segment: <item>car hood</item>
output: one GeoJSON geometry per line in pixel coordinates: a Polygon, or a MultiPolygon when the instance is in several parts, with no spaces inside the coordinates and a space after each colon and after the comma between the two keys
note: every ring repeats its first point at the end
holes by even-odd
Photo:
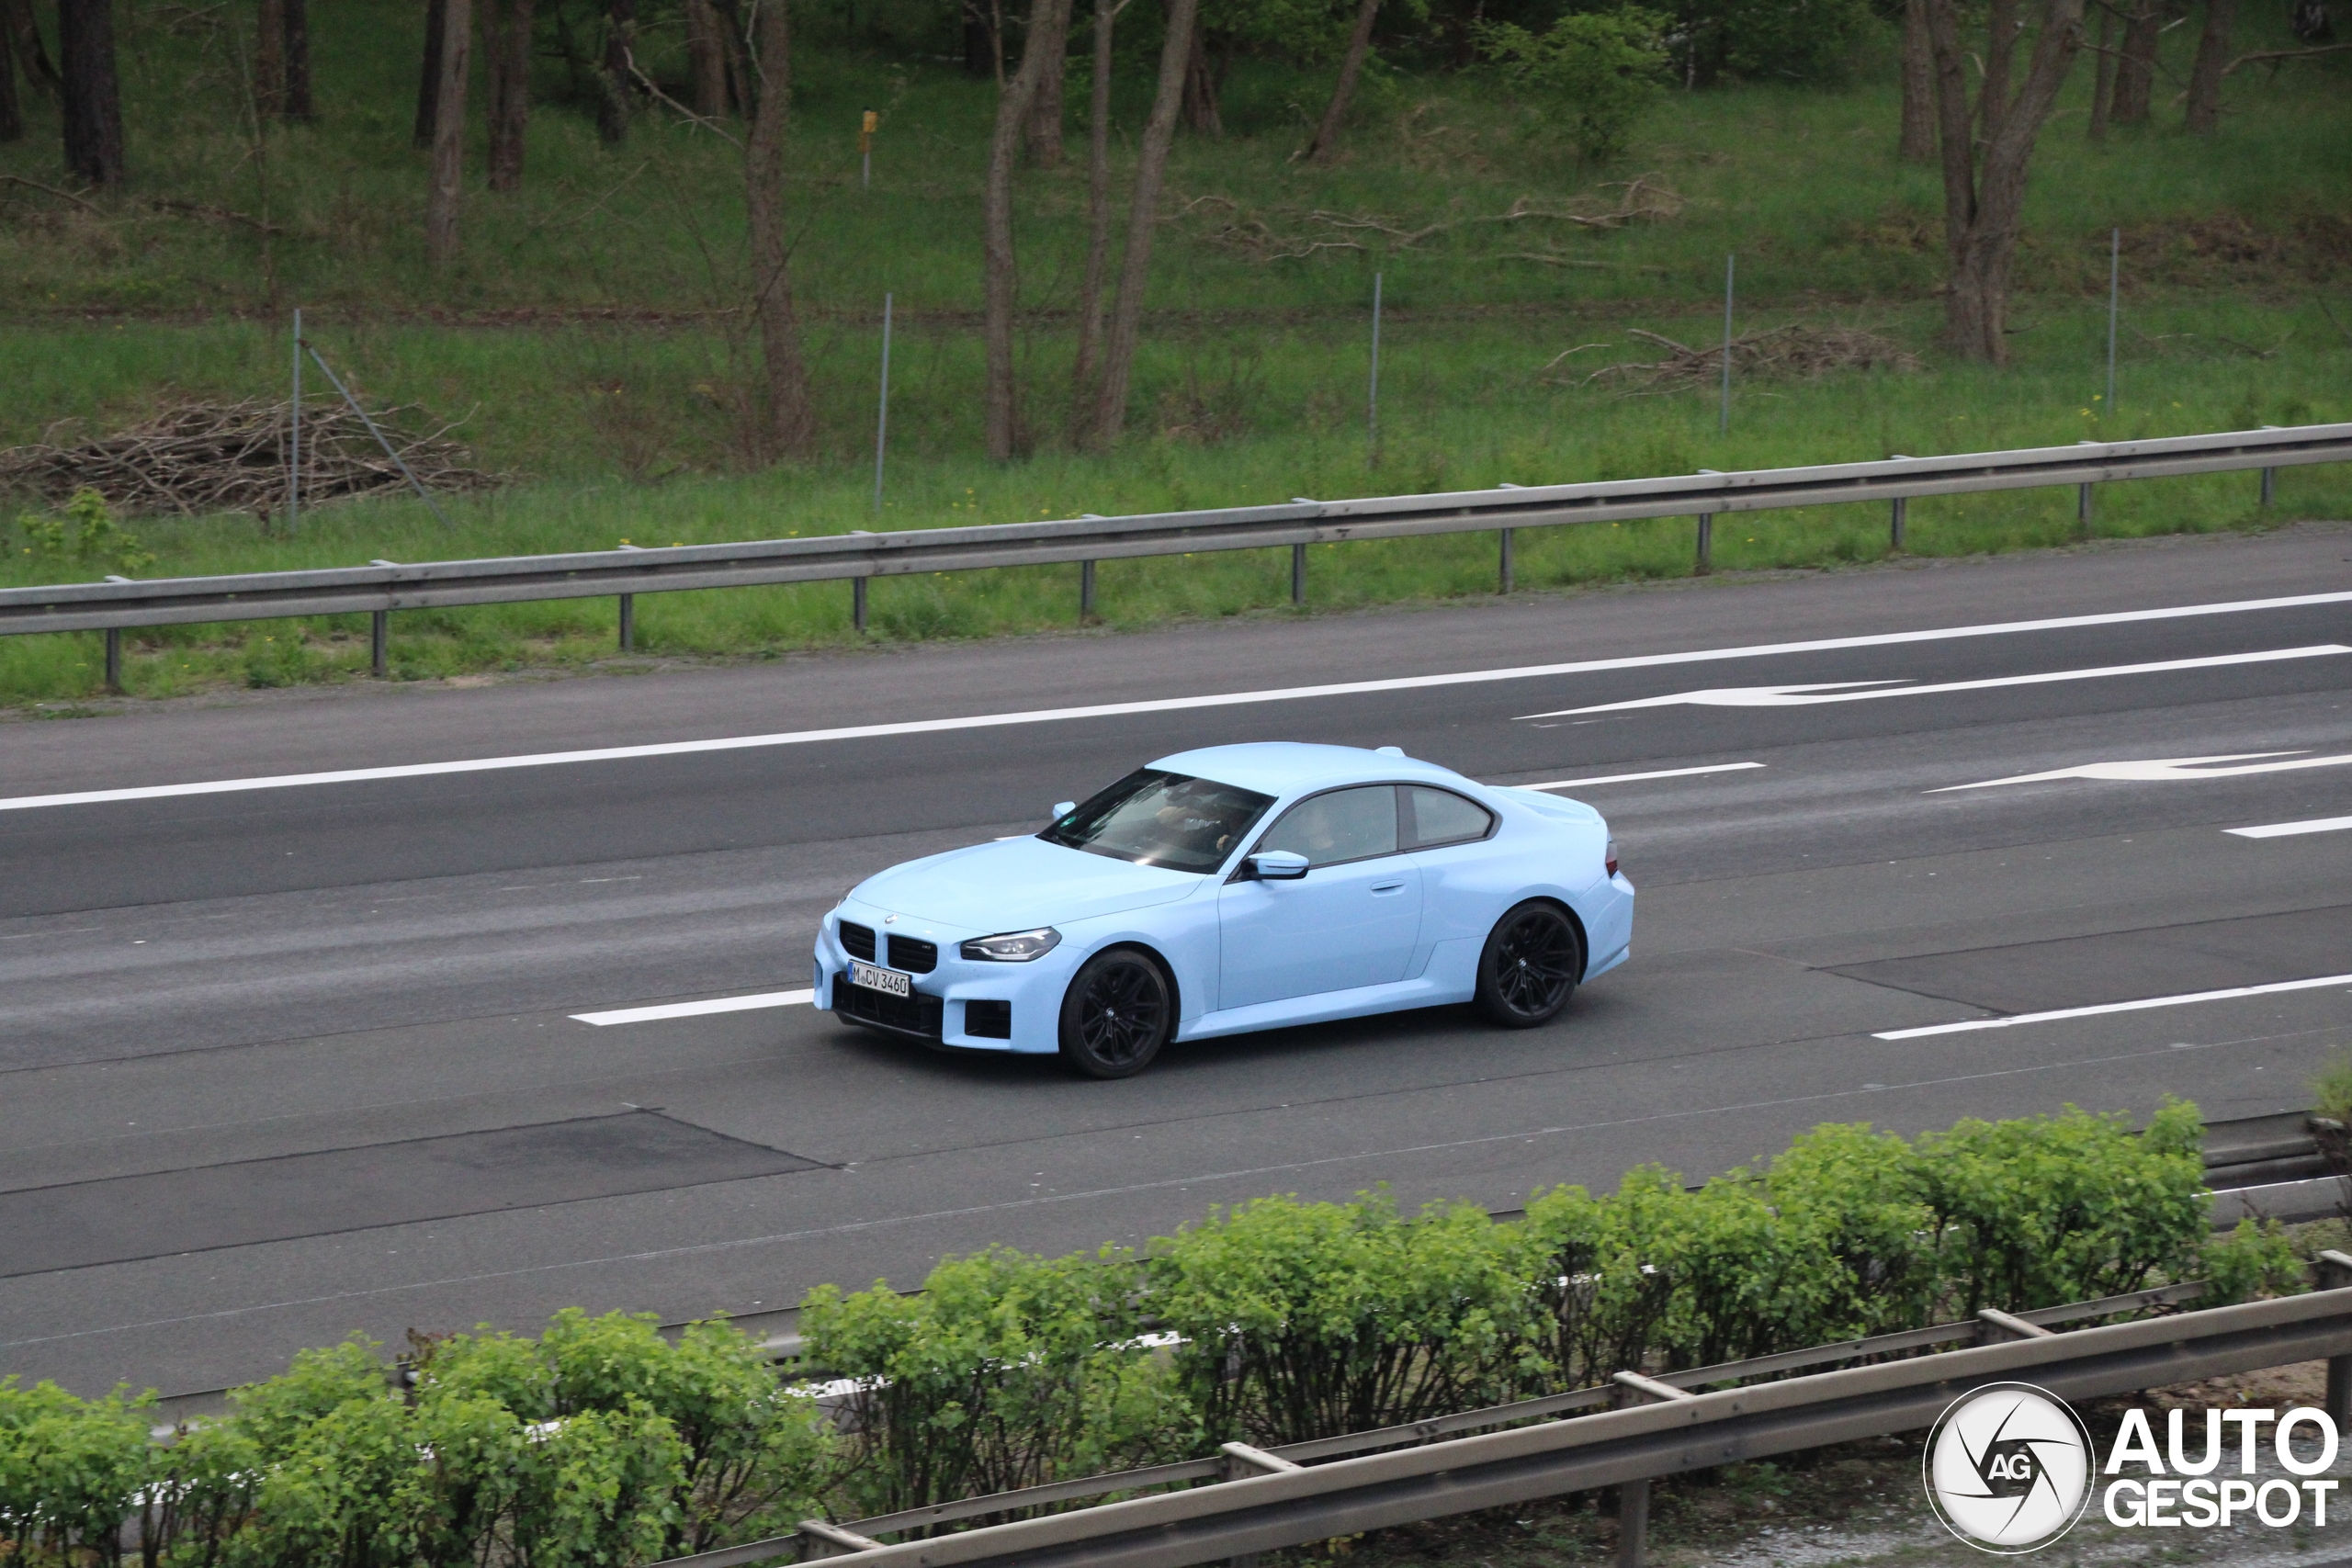
{"type": "Polygon", "coordinates": [[[1180,899],[1207,881],[1198,874],[1133,863],[1023,837],[949,852],[894,866],[858,885],[851,896],[861,904],[980,933],[1017,931],[1081,919],[1180,899]]]}

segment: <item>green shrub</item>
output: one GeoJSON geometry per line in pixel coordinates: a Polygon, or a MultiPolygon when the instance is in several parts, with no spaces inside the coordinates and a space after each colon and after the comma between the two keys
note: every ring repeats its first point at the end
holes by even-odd
{"type": "Polygon", "coordinates": [[[11,1563],[71,1562],[78,1551],[111,1558],[118,1532],[146,1477],[150,1450],[144,1401],[128,1401],[120,1389],[97,1400],[81,1400],[47,1381],[25,1390],[13,1376],[0,1380],[0,1540],[11,1563]]]}
{"type": "Polygon", "coordinates": [[[1139,1270],[1131,1255],[1114,1249],[1048,1261],[999,1247],[940,1263],[919,1295],[899,1295],[882,1284],[850,1295],[824,1286],[806,1299],[799,1321],[809,1363],[858,1384],[846,1397],[845,1426],[851,1434],[844,1491],[863,1511],[891,1512],[1170,1457],[1191,1447],[1180,1404],[1160,1363],[1136,1346],[1139,1270]]]}
{"type": "Polygon", "coordinates": [[[14,550],[35,559],[67,562],[123,574],[132,573],[153,564],[154,558],[141,547],[140,540],[119,525],[101,493],[85,487],[75,491],[64,506],[62,518],[20,513],[16,520],[14,550]]]}
{"type": "Polygon", "coordinates": [[[1506,81],[1557,108],[1577,148],[1588,158],[1608,158],[1623,151],[1636,123],[1665,96],[1662,80],[1667,65],[1664,17],[1627,5],[1612,11],[1566,14],[1540,35],[1509,22],[1481,24],[1476,36],[1481,53],[1499,65],[1506,81]]]}
{"type": "Polygon", "coordinates": [[[1533,1380],[1536,1322],[1508,1232],[1473,1205],[1433,1205],[1412,1221],[1402,1220],[1385,1192],[1343,1204],[1309,1203],[1277,1196],[1219,1211],[1161,1245],[1152,1269],[1150,1304],[1166,1328],[1184,1337],[1175,1359],[1209,1437],[1278,1444],[1395,1425],[1490,1402],[1533,1380]]]}

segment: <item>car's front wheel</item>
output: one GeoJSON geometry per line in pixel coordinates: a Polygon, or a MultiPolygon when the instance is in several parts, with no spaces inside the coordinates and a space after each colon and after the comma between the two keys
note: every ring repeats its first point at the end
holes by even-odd
{"type": "Polygon", "coordinates": [[[1566,1007],[1582,971],[1581,943],[1574,925],[1557,905],[1541,899],[1525,901],[1508,911],[1493,929],[1480,954],[1476,998],[1477,1008],[1490,1021],[1509,1027],[1528,1028],[1548,1022],[1566,1007]]]}
{"type": "Polygon", "coordinates": [[[1078,971],[1064,998],[1059,1022],[1059,1052],[1069,1066],[1088,1077],[1106,1079],[1125,1077],[1140,1072],[1156,1057],[1172,1032],[1174,1018],[1172,988],[1163,969],[1149,954],[1134,948],[1114,948],[1094,955],[1078,971]]]}

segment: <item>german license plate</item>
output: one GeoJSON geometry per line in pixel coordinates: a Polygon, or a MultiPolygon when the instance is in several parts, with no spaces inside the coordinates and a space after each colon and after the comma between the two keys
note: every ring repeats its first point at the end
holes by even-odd
{"type": "Polygon", "coordinates": [[[853,959],[850,965],[850,978],[853,985],[900,998],[910,998],[911,990],[911,978],[910,975],[853,959]]]}

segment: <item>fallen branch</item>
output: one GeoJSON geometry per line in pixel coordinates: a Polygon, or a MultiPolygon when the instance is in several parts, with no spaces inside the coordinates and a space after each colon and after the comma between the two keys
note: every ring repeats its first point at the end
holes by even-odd
{"type": "MultiPolygon", "coordinates": [[[[1918,358],[1883,337],[1855,328],[1810,329],[1794,324],[1755,332],[1733,339],[1729,346],[1734,373],[1745,378],[1810,377],[1844,369],[1919,370],[1918,358]]],[[[1697,348],[1645,329],[1627,328],[1627,334],[1666,349],[1666,357],[1653,362],[1630,361],[1600,367],[1576,383],[1619,382],[1630,395],[1657,395],[1716,384],[1724,370],[1724,344],[1697,348]]],[[[1568,355],[1563,354],[1543,367],[1547,372],[1568,355]]]]}
{"type": "Polygon", "coordinates": [[[2241,56],[2223,66],[2222,74],[2226,77],[2245,64],[2271,62],[2282,63],[2294,60],[2320,56],[2352,50],[2352,42],[2299,49],[2255,51],[2241,56]]]}
{"type": "Polygon", "coordinates": [[[31,189],[72,203],[94,213],[99,210],[94,204],[81,197],[24,177],[12,175],[0,175],[0,184],[10,184],[31,189]]]}

